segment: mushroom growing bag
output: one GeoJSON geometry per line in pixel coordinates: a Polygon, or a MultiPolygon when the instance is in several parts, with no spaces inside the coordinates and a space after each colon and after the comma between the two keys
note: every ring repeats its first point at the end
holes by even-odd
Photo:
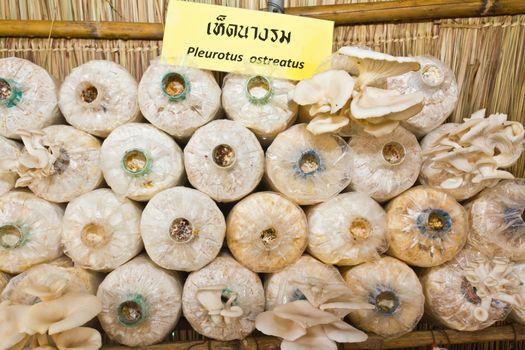
{"type": "Polygon", "coordinates": [[[99,157],[100,141],[87,133],[66,125],[53,125],[42,130],[22,133],[22,138],[25,147],[19,159],[18,166],[18,172],[20,176],[16,183],[17,187],[26,186],[38,196],[50,201],[60,203],[68,202],[77,197],[98,187],[103,180],[99,157]]]}
{"type": "Polygon", "coordinates": [[[352,161],[348,146],[342,138],[334,134],[314,135],[307,130],[306,124],[297,124],[279,134],[266,151],[266,173],[268,181],[273,189],[280,192],[300,205],[307,205],[319,203],[333,197],[347,187],[351,180],[350,176],[352,161]]]}
{"type": "Polygon", "coordinates": [[[424,96],[423,102],[423,107],[421,111],[408,119],[401,122],[403,126],[418,137],[422,137],[442,124],[452,112],[457,104],[459,92],[454,72],[441,61],[435,57],[427,56],[417,56],[413,58],[420,64],[421,68],[416,72],[409,72],[398,76],[387,78],[387,87],[403,94],[418,92],[422,92],[424,96]]]}
{"type": "Polygon", "coordinates": [[[453,258],[463,247],[467,239],[468,229],[468,217],[465,210],[453,197],[446,193],[429,187],[417,186],[405,192],[391,201],[387,207],[387,232],[390,242],[388,254],[414,266],[426,267],[439,265],[453,258]]]}
{"type": "Polygon", "coordinates": [[[492,188],[483,190],[476,198],[467,205],[467,207],[470,217],[470,230],[468,242],[479,250],[487,254],[495,254],[508,257],[512,260],[517,261],[525,261],[525,179],[503,180],[492,188]]]}
{"type": "Polygon", "coordinates": [[[181,184],[184,180],[184,167],[182,151],[175,141],[168,135],[151,125],[142,123],[129,123],[121,126],[114,130],[105,140],[101,148],[101,165],[105,180],[115,193],[139,201],[147,201],[157,193],[167,188],[181,184]]]}
{"type": "Polygon", "coordinates": [[[245,338],[255,329],[255,317],[264,310],[264,304],[265,300],[263,287],[258,275],[245,268],[228,255],[222,253],[212,262],[200,270],[191,273],[184,284],[183,299],[183,314],[194,330],[206,337],[218,340],[232,340],[245,338]]]}
{"type": "Polygon", "coordinates": [[[352,324],[365,331],[374,333],[386,338],[398,337],[413,330],[423,315],[425,300],[420,282],[412,269],[402,262],[391,257],[384,257],[376,261],[364,263],[343,272],[343,277],[358,302],[367,302],[375,306],[372,310],[358,310],[348,315],[352,324]]]}
{"type": "Polygon", "coordinates": [[[112,271],[104,280],[98,289],[97,296],[102,303],[102,311],[98,316],[100,322],[107,335],[116,342],[131,347],[141,347],[151,345],[162,341],[176,325],[181,315],[182,280],[176,272],[169,272],[157,266],[145,256],[141,255],[112,271]]]}
{"type": "Polygon", "coordinates": [[[468,246],[448,263],[425,270],[421,277],[421,281],[426,299],[426,311],[432,318],[449,328],[462,331],[473,331],[486,328],[498,321],[504,321],[514,305],[523,308],[524,304],[523,298],[519,293],[520,281],[514,270],[513,264],[505,257],[488,257],[468,246]]]}
{"type": "Polygon", "coordinates": [[[0,270],[11,274],[20,273],[37,264],[55,259],[62,254],[60,243],[62,228],[63,209],[57,205],[46,201],[28,192],[12,191],[0,197],[0,270]]]}
{"type": "Polygon", "coordinates": [[[333,264],[341,266],[358,264],[376,259],[388,249],[388,241],[386,233],[386,213],[380,205],[364,193],[354,192],[340,194],[325,202],[311,207],[307,210],[308,226],[308,252],[326,264],[333,264]]]}
{"type": "Polygon", "coordinates": [[[184,159],[189,182],[197,189],[205,193],[218,202],[232,202],[240,199],[254,190],[262,178],[264,171],[264,153],[259,142],[253,133],[239,123],[228,120],[215,120],[198,129],[193,135],[184,150],[184,159]]]}
{"type": "Polygon", "coordinates": [[[283,131],[295,121],[298,109],[297,104],[290,99],[289,94],[294,88],[294,83],[287,80],[277,79],[261,76],[250,76],[234,74],[229,74],[224,78],[222,94],[222,103],[226,113],[229,118],[240,123],[252,131],[262,142],[272,140],[279,133],[283,131]]]}
{"type": "Polygon", "coordinates": [[[126,198],[117,196],[110,189],[98,189],[78,197],[69,203],[65,211],[63,223],[62,242],[65,252],[77,265],[97,271],[110,271],[123,264],[138,254],[143,247],[140,231],[141,208],[137,204],[126,198]]]}
{"type": "Polygon", "coordinates": [[[176,187],[162,191],[155,195],[146,206],[142,215],[141,224],[141,232],[146,250],[151,259],[160,266],[168,269],[182,271],[195,271],[205,266],[217,256],[222,246],[225,234],[226,226],[224,216],[213,200],[205,194],[194,189],[183,187],[176,187]]]}
{"type": "Polygon", "coordinates": [[[221,107],[221,90],[214,77],[212,72],[188,67],[173,66],[163,63],[158,59],[154,59],[144,74],[139,85],[138,100],[140,108],[146,119],[157,127],[178,139],[188,139],[196,129],[217,117],[221,107]]]}
{"type": "Polygon", "coordinates": [[[395,197],[411,187],[417,181],[422,162],[421,148],[415,136],[404,128],[399,126],[393,132],[381,137],[376,137],[364,132],[352,132],[349,147],[353,162],[350,168],[352,181],[350,186],[353,190],[366,193],[379,202],[383,202],[395,197]]]}
{"type": "Polygon", "coordinates": [[[330,265],[325,264],[306,254],[297,259],[298,260],[281,271],[267,275],[264,284],[266,300],[266,310],[273,310],[276,306],[299,300],[307,299],[305,295],[311,296],[312,299],[320,299],[323,295],[323,287],[331,285],[336,285],[345,282],[337,269],[330,265]]]}
{"type": "Polygon", "coordinates": [[[140,120],[140,113],[137,101],[137,82],[125,68],[115,62],[103,60],[92,60],[77,67],[66,77],[60,89],[59,105],[64,116],[69,123],[79,129],[97,136],[105,137],[118,126],[140,120]]]}
{"type": "Polygon", "coordinates": [[[22,145],[15,141],[0,136],[0,196],[6,193],[12,189],[15,185],[18,175],[17,173],[18,159],[22,149],[22,145]]]}
{"type": "Polygon", "coordinates": [[[226,236],[229,249],[237,260],[252,271],[268,273],[278,271],[294,262],[301,256],[307,245],[307,222],[306,217],[302,209],[294,203],[277,193],[271,192],[258,192],[250,195],[239,202],[232,208],[228,216],[226,236]]]}
{"type": "Polygon", "coordinates": [[[54,80],[45,69],[25,59],[14,57],[9,57],[0,59],[0,135],[6,137],[19,139],[18,131],[23,130],[31,130],[40,129],[56,123],[60,120],[60,114],[57,103],[57,87],[54,80]]]}

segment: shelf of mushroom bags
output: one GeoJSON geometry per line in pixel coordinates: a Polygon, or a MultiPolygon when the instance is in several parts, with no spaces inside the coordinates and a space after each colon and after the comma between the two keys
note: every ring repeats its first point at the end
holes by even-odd
{"type": "Polygon", "coordinates": [[[96,349],[102,346],[101,333],[111,341],[107,348],[126,346],[156,349],[244,348],[249,349],[336,349],[339,342],[344,349],[375,349],[525,339],[525,246],[525,181],[504,170],[517,162],[523,152],[524,132],[521,123],[507,120],[507,115],[475,112],[461,123],[444,123],[456,105],[459,93],[453,72],[435,57],[396,57],[362,48],[344,46],[333,55],[331,69],[297,83],[263,76],[226,75],[221,89],[210,72],[153,61],[138,84],[124,68],[110,61],[92,61],[75,68],[59,87],[44,69],[20,58],[0,59],[0,176],[0,243],[1,299],[0,348],[42,347],[96,349]],[[176,328],[182,316],[204,340],[162,343],[176,328]],[[443,328],[413,331],[424,315],[443,328]],[[513,324],[492,326],[507,319],[513,324]]]}

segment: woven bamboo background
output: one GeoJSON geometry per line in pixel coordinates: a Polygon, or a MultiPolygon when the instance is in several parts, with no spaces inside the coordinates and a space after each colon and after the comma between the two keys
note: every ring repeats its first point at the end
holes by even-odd
{"type": "MultiPolygon", "coordinates": [[[[458,107],[450,119],[458,122],[480,108],[487,108],[488,112],[506,112],[512,120],[519,120],[525,123],[525,16],[507,16],[500,17],[457,19],[409,23],[348,26],[337,27],[334,36],[334,50],[344,45],[357,44],[366,45],[376,50],[396,55],[433,55],[446,62],[456,73],[461,92],[458,107]]],[[[116,40],[0,38],[0,57],[16,56],[28,59],[46,68],[60,81],[75,67],[92,59],[110,59],[124,66],[139,80],[150,60],[159,55],[162,45],[162,41],[116,40]]],[[[168,0],[0,0],[0,19],[71,20],[142,22],[163,22],[168,0]]],[[[205,0],[201,2],[255,9],[264,9],[266,0],[205,0]]],[[[449,349],[473,350],[512,349],[511,344],[507,342],[448,346],[449,349]]],[[[286,0],[286,6],[299,6],[372,1],[376,0],[348,0],[344,1],[322,0],[286,0]]],[[[172,340],[196,340],[202,338],[190,330],[183,330],[176,333],[172,340]]],[[[512,170],[517,177],[525,177],[525,155],[512,170]]],[[[515,344],[515,349],[525,349],[525,342],[515,344]]],[[[424,324],[419,327],[424,330],[428,327],[424,324]]]]}

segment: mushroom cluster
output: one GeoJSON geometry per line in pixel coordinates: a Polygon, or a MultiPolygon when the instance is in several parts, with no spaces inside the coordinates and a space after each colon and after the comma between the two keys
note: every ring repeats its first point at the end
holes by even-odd
{"type": "Polygon", "coordinates": [[[496,257],[489,259],[481,255],[476,258],[467,265],[463,267],[464,277],[471,285],[475,287],[475,293],[479,299],[479,304],[473,309],[473,315],[478,321],[483,322],[487,320],[489,316],[489,311],[491,304],[495,301],[503,302],[516,307],[521,308],[525,305],[525,301],[519,292],[519,288],[521,283],[515,272],[515,266],[505,257],[496,257]]]}
{"type": "Polygon", "coordinates": [[[312,287],[306,281],[302,287],[300,282],[295,282],[305,299],[297,300],[276,306],[273,310],[264,312],[258,315],[255,321],[256,328],[263,333],[283,338],[281,345],[281,350],[297,350],[309,348],[316,348],[330,350],[338,349],[336,342],[345,343],[363,342],[368,338],[367,334],[353,327],[340,318],[355,310],[374,309],[374,305],[354,301],[350,289],[343,283],[328,283],[312,287]]]}
{"type": "Polygon", "coordinates": [[[33,279],[33,283],[24,288],[25,293],[42,301],[33,305],[14,304],[10,301],[5,301],[0,304],[0,348],[9,350],[22,349],[29,347],[33,349],[58,350],[72,349],[95,350],[100,348],[102,344],[101,335],[97,330],[82,326],[96,316],[101,310],[101,304],[97,297],[89,293],[70,290],[68,280],[57,274],[51,279],[33,279]]]}
{"type": "Polygon", "coordinates": [[[310,79],[300,81],[293,92],[293,100],[300,105],[305,106],[311,119],[307,129],[314,134],[333,132],[339,132],[346,126],[350,124],[350,119],[363,127],[364,131],[378,137],[391,133],[401,122],[422,111],[424,95],[419,91],[402,94],[395,89],[384,89],[386,78],[420,70],[420,65],[414,58],[396,57],[390,55],[356,47],[341,47],[333,58],[332,69],[316,75],[310,79]]]}
{"type": "Polygon", "coordinates": [[[226,285],[217,285],[201,288],[199,288],[196,295],[198,301],[207,311],[213,323],[219,325],[222,323],[230,324],[232,320],[240,317],[243,315],[243,311],[241,307],[235,304],[237,297],[237,293],[228,289],[226,285]],[[225,301],[223,304],[223,298],[225,301]]]}
{"type": "Polygon", "coordinates": [[[462,124],[445,124],[427,135],[422,142],[423,155],[424,161],[419,179],[422,183],[448,190],[459,200],[469,198],[486,187],[494,184],[495,180],[515,178],[511,173],[500,169],[512,166],[520,157],[524,148],[524,128],[521,123],[507,120],[507,115],[499,113],[485,117],[485,109],[472,113],[471,118],[465,118],[462,124]],[[471,190],[464,190],[469,186],[475,187],[471,190]]]}

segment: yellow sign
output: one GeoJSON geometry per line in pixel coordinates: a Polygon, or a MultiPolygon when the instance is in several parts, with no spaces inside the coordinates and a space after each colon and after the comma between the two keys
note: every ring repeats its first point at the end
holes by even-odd
{"type": "Polygon", "coordinates": [[[308,78],[328,64],[332,50],[333,22],[329,21],[266,12],[172,0],[169,5],[164,34],[162,58],[170,64],[195,67],[210,70],[262,75],[297,80],[308,78]]]}

